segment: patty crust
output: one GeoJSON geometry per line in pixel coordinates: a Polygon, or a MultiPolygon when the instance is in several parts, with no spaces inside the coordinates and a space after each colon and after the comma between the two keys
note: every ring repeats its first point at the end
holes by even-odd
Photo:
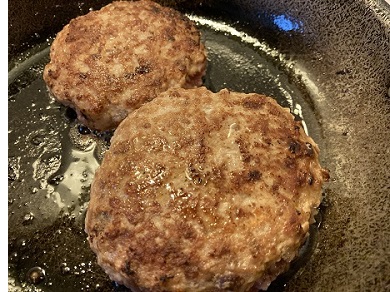
{"type": "Polygon", "coordinates": [[[225,89],[216,94],[202,87],[194,89],[170,89],[129,115],[116,130],[110,147],[97,171],[91,187],[90,201],[86,217],[85,226],[91,248],[97,255],[97,261],[113,280],[136,291],[247,291],[260,288],[265,289],[276,276],[287,269],[307,237],[314,213],[321,200],[321,188],[329,173],[319,164],[319,147],[305,132],[301,123],[295,120],[289,109],[280,107],[274,99],[263,95],[231,92],[225,89]]]}
{"type": "Polygon", "coordinates": [[[130,112],[153,99],[160,93],[171,87],[193,88],[201,85],[206,66],[206,53],[199,32],[192,21],[178,11],[147,0],[139,1],[120,1],[109,4],[101,9],[73,19],[58,33],[51,46],[50,53],[50,61],[44,69],[43,77],[51,94],[60,102],[75,109],[79,120],[91,129],[102,130],[114,129],[130,112]]]}

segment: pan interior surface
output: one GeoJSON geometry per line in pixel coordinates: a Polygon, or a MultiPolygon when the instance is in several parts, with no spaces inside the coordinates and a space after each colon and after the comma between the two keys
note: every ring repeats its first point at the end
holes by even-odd
{"type": "MultiPolygon", "coordinates": [[[[75,112],[59,104],[49,95],[42,77],[43,68],[49,60],[50,39],[45,43],[37,45],[19,56],[15,66],[9,72],[9,144],[9,222],[13,222],[9,229],[9,258],[10,288],[21,288],[26,291],[37,289],[48,291],[115,290],[120,291],[126,288],[113,284],[96,263],[95,255],[90,251],[84,230],[84,218],[89,199],[89,189],[95,171],[100,163],[105,151],[109,148],[110,132],[101,133],[92,131],[77,122],[75,112]]],[[[206,87],[215,92],[225,88],[241,92],[258,92],[275,98],[279,104],[290,109],[297,119],[302,120],[306,129],[317,142],[321,142],[321,131],[313,109],[307,99],[306,94],[299,85],[293,83],[284,69],[289,64],[278,51],[268,48],[267,44],[249,36],[224,23],[193,15],[189,15],[197,24],[208,52],[208,68],[204,83],[206,87]]],[[[288,274],[293,275],[309,257],[315,240],[316,226],[311,227],[312,235],[301,251],[301,256],[293,265],[288,274]]],[[[286,274],[274,283],[269,290],[281,288],[290,276],[286,274]]]]}

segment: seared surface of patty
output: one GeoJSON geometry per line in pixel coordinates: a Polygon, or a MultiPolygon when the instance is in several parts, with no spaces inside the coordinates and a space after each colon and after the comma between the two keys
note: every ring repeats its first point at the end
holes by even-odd
{"type": "Polygon", "coordinates": [[[172,87],[194,88],[201,85],[206,65],[206,58],[204,46],[201,42],[200,35],[193,22],[179,12],[150,1],[143,0],[135,2],[114,2],[97,11],[93,11],[70,21],[57,35],[51,47],[50,55],[51,61],[45,68],[43,77],[50,91],[58,101],[75,109],[81,122],[93,129],[104,130],[115,128],[130,112],[151,100],[158,94],[172,87]]]}
{"type": "Polygon", "coordinates": [[[91,197],[86,218],[86,230],[91,247],[97,255],[98,262],[113,280],[139,291],[246,291],[254,287],[266,288],[279,273],[286,270],[307,236],[314,209],[320,204],[322,183],[329,175],[318,163],[319,149],[315,142],[305,134],[301,124],[295,121],[289,110],[281,107],[271,98],[257,94],[236,93],[223,90],[215,94],[202,87],[195,89],[171,89],[129,115],[118,127],[112,139],[112,144],[95,176],[91,189],[91,197]]]}

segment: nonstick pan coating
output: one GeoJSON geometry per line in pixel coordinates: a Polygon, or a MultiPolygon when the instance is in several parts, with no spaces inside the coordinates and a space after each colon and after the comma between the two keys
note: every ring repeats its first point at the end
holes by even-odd
{"type": "MultiPolygon", "coordinates": [[[[282,276],[270,287],[269,291],[385,291],[390,289],[390,157],[389,152],[390,130],[390,7],[383,1],[262,1],[166,1],[161,3],[182,10],[197,21],[210,52],[208,72],[204,84],[213,91],[226,87],[239,91],[256,91],[273,96],[283,105],[288,107],[306,122],[309,133],[320,144],[322,164],[330,170],[331,180],[325,187],[318,226],[312,226],[313,235],[304,250],[304,254],[286,275],[282,276]]],[[[83,221],[89,197],[89,187],[95,170],[109,145],[110,133],[96,133],[78,124],[72,111],[56,103],[48,94],[41,76],[43,67],[48,61],[48,48],[55,34],[72,18],[105,5],[108,1],[61,2],[45,0],[38,3],[14,0],[9,3],[9,149],[8,157],[9,260],[9,291],[126,291],[124,287],[113,284],[97,265],[94,254],[89,249],[83,229],[83,221]]]]}

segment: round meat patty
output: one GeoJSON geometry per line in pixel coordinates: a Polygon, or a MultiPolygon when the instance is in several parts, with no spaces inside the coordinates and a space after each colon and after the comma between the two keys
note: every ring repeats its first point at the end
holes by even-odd
{"type": "Polygon", "coordinates": [[[110,4],[97,11],[75,18],[58,33],[52,44],[50,54],[51,62],[45,67],[43,76],[49,90],[58,101],[75,109],[79,120],[91,129],[106,130],[115,128],[130,112],[156,97],[160,93],[171,87],[193,88],[201,85],[206,65],[206,55],[204,46],[201,42],[200,35],[193,22],[179,12],[150,1],[143,0],[135,2],[121,1],[110,4]]]}
{"type": "Polygon", "coordinates": [[[247,291],[253,288],[266,288],[277,275],[286,270],[308,235],[309,225],[321,200],[321,188],[329,173],[319,165],[319,147],[304,131],[301,123],[294,120],[288,109],[282,108],[271,98],[257,94],[236,93],[223,90],[214,94],[202,86],[196,89],[171,89],[129,115],[118,127],[112,139],[112,143],[93,181],[85,225],[91,247],[97,255],[98,262],[112,279],[137,291],[247,291]]]}

